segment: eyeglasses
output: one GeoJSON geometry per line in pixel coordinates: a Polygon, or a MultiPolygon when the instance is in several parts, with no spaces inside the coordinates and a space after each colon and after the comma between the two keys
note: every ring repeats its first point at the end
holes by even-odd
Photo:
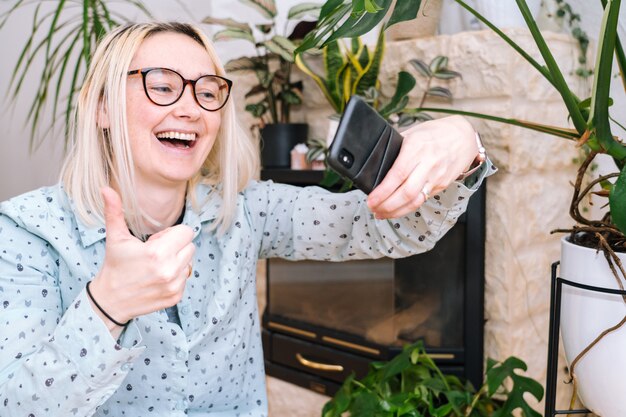
{"type": "Polygon", "coordinates": [[[194,98],[200,107],[208,111],[216,111],[222,108],[226,103],[228,99],[232,85],[232,81],[216,75],[204,75],[195,80],[190,80],[186,79],[180,74],[173,70],[165,68],[144,68],[135,70],[128,71],[127,75],[141,74],[143,82],[144,90],[150,101],[159,106],[168,106],[174,104],[182,97],[186,85],[191,84],[193,91],[194,98]]]}

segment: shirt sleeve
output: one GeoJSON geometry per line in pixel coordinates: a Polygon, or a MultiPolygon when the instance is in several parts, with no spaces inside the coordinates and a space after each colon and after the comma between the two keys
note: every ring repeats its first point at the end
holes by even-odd
{"type": "Polygon", "coordinates": [[[141,354],[139,333],[134,322],[129,325],[120,341],[115,341],[103,322],[94,312],[82,288],[75,300],[62,300],[59,284],[58,256],[49,243],[27,230],[19,222],[19,215],[8,202],[0,205],[0,416],[15,416],[21,415],[88,416],[114,392],[126,376],[134,359],[141,354]]]}
{"type": "Polygon", "coordinates": [[[250,212],[250,217],[255,224],[254,228],[261,242],[259,253],[261,257],[279,257],[294,260],[307,259],[333,261],[386,257],[399,258],[427,251],[451,228],[465,211],[470,197],[480,186],[486,177],[496,171],[490,161],[486,161],[480,169],[462,183],[456,182],[439,194],[431,197],[415,212],[398,219],[377,220],[368,209],[365,194],[358,190],[345,193],[332,193],[318,187],[306,187],[302,188],[268,182],[255,184],[246,196],[250,212]]]}

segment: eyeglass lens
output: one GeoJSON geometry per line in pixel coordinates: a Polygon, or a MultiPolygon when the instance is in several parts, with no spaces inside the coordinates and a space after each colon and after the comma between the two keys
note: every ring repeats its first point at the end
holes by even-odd
{"type": "MultiPolygon", "coordinates": [[[[177,73],[167,69],[152,69],[145,74],[145,87],[149,98],[157,104],[162,105],[169,105],[174,103],[181,97],[184,86],[184,79],[177,73]]],[[[210,75],[207,75],[200,78],[195,82],[194,89],[194,93],[197,100],[200,105],[207,110],[217,110],[222,106],[228,97],[229,89],[227,82],[219,77],[210,75]]]]}

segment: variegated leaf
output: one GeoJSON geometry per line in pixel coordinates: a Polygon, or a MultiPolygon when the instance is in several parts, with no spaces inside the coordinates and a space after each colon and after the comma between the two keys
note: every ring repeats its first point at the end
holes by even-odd
{"type": "Polygon", "coordinates": [[[432,74],[428,65],[424,62],[420,60],[416,59],[411,59],[409,62],[422,76],[426,77],[430,77],[432,74]]]}
{"type": "Polygon", "coordinates": [[[446,68],[448,62],[448,58],[444,56],[437,56],[431,61],[430,65],[430,69],[432,73],[436,73],[437,72],[441,69],[446,68]]]}
{"type": "Polygon", "coordinates": [[[452,99],[452,93],[447,89],[443,87],[432,87],[428,89],[427,93],[429,96],[433,96],[440,97],[448,99],[452,99]]]}
{"type": "Polygon", "coordinates": [[[249,6],[255,9],[261,13],[265,17],[269,19],[273,19],[277,14],[276,4],[274,0],[239,0],[240,2],[249,6]]]}
{"type": "Polygon", "coordinates": [[[258,69],[263,66],[256,57],[241,57],[229,61],[226,63],[224,69],[228,72],[253,71],[258,69]]]}
{"type": "Polygon", "coordinates": [[[316,3],[309,2],[296,5],[289,9],[287,18],[290,20],[299,20],[305,17],[309,17],[318,20],[319,16],[322,4],[323,3],[316,3]]]}
{"type": "Polygon", "coordinates": [[[235,29],[225,29],[214,33],[213,40],[217,42],[220,41],[224,41],[236,39],[241,39],[246,40],[252,43],[256,43],[251,33],[247,32],[243,30],[235,29]]]}
{"type": "Polygon", "coordinates": [[[202,23],[214,25],[218,25],[223,26],[230,28],[242,30],[248,32],[252,35],[252,30],[250,26],[246,23],[242,23],[230,18],[221,18],[207,17],[202,20],[202,23]]]}
{"type": "Polygon", "coordinates": [[[270,51],[277,54],[286,61],[290,62],[294,62],[294,52],[296,45],[287,38],[282,36],[277,35],[262,44],[270,51]]]}

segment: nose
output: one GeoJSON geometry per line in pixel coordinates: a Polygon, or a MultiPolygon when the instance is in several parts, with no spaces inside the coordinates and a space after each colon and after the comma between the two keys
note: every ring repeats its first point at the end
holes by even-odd
{"type": "Polygon", "coordinates": [[[186,117],[191,119],[195,119],[199,118],[202,110],[199,104],[198,104],[194,95],[193,87],[190,82],[184,85],[182,95],[178,101],[174,103],[175,107],[174,112],[177,117],[186,117]]]}

